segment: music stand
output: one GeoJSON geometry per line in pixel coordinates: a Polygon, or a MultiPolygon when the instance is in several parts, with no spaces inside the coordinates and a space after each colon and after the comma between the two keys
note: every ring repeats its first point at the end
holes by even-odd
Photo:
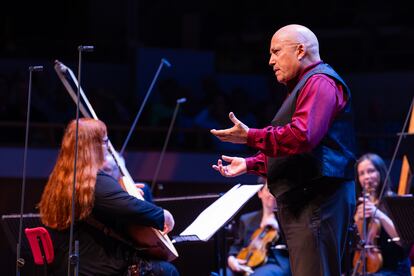
{"type": "Polygon", "coordinates": [[[208,207],[178,236],[174,236],[174,241],[177,242],[208,241],[213,235],[215,240],[216,264],[219,273],[221,276],[220,269],[222,269],[224,276],[226,276],[226,270],[225,249],[226,245],[225,238],[225,232],[224,227],[231,219],[244,205],[247,201],[263,187],[263,184],[247,185],[237,184],[208,207]]]}
{"type": "Polygon", "coordinates": [[[394,224],[398,233],[400,238],[400,242],[408,246],[414,243],[414,220],[412,219],[414,216],[414,196],[385,196],[384,199],[385,205],[394,224]]]}
{"type": "Polygon", "coordinates": [[[400,149],[400,153],[401,157],[405,156],[407,159],[408,163],[408,167],[411,173],[411,177],[407,178],[404,189],[403,190],[400,186],[399,189],[399,194],[406,194],[410,193],[411,189],[411,184],[412,176],[414,173],[414,133],[403,132],[398,134],[400,136],[401,140],[400,149]]]}
{"type": "Polygon", "coordinates": [[[405,132],[401,134],[398,135],[403,135],[401,142],[401,153],[406,156],[412,172],[413,172],[414,168],[414,133],[409,133],[405,132]]]}
{"type": "MultiPolygon", "coordinates": [[[[16,253],[17,246],[19,233],[20,214],[11,214],[9,215],[2,215],[1,223],[4,231],[9,242],[11,248],[15,255],[16,253]]],[[[23,214],[23,229],[28,228],[33,228],[43,226],[40,220],[40,215],[38,214],[28,213],[30,214],[23,214]]],[[[27,256],[31,256],[31,251],[30,246],[27,239],[25,235],[23,235],[22,240],[21,253],[27,256]]]]}

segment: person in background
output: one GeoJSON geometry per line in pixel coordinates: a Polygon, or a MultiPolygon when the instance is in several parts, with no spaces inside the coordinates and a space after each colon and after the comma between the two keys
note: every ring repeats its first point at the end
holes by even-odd
{"type": "Polygon", "coordinates": [[[354,217],[355,224],[362,225],[364,214],[366,219],[376,218],[380,225],[379,238],[375,241],[382,255],[383,263],[380,270],[370,275],[381,276],[407,276],[411,275],[410,269],[409,250],[399,242],[389,241],[391,239],[399,237],[392,219],[387,214],[384,204],[378,201],[382,189],[384,189],[384,195],[390,196],[395,194],[391,190],[389,181],[385,182],[387,170],[386,166],[383,160],[379,155],[372,153],[368,153],[361,156],[357,161],[355,166],[356,176],[356,183],[361,189],[359,200],[354,217]],[[365,190],[366,196],[362,195],[365,190]],[[364,206],[363,201],[365,201],[365,213],[364,206]]]}
{"type": "Polygon", "coordinates": [[[280,231],[279,224],[275,216],[276,208],[276,200],[269,191],[266,183],[257,194],[260,199],[262,204],[262,209],[260,210],[244,214],[240,218],[234,243],[230,246],[228,260],[227,258],[228,270],[227,275],[243,275],[249,271],[251,276],[291,276],[288,254],[286,246],[283,242],[283,239],[280,235],[280,231]],[[255,268],[251,268],[246,265],[246,260],[241,260],[236,257],[242,248],[248,247],[251,241],[252,234],[258,229],[268,226],[277,231],[278,232],[274,242],[272,242],[267,250],[266,258],[263,264],[255,268]]]}

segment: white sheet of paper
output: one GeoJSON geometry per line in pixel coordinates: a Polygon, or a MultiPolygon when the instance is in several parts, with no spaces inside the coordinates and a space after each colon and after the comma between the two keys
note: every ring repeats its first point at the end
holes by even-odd
{"type": "Polygon", "coordinates": [[[258,192],[263,185],[262,184],[252,185],[245,185],[237,184],[226,193],[215,201],[198,216],[179,236],[196,235],[201,241],[208,241],[214,233],[218,230],[249,200],[252,196],[258,192]]]}

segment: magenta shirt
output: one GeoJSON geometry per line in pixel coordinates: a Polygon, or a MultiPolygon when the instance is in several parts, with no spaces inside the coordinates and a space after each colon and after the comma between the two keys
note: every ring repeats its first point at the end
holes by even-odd
{"type": "MultiPolygon", "coordinates": [[[[326,134],[338,112],[342,110],[346,103],[342,86],[334,80],[328,76],[323,74],[315,74],[309,78],[298,95],[296,105],[296,109],[292,117],[291,123],[281,126],[269,126],[262,129],[249,128],[247,140],[247,145],[260,151],[254,156],[246,158],[247,172],[265,176],[267,171],[267,157],[277,157],[308,152],[315,148],[326,134]]],[[[301,74],[297,81],[301,79],[304,74],[322,62],[318,62],[307,67],[301,74]]]]}

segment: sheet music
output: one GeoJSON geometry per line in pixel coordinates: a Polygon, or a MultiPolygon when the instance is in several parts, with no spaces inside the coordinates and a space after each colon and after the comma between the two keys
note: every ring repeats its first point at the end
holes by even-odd
{"type": "Polygon", "coordinates": [[[196,235],[200,241],[208,241],[214,233],[222,227],[254,194],[256,194],[264,184],[250,185],[245,185],[237,184],[203,211],[175,240],[178,241],[188,240],[184,236],[190,236],[192,241],[196,235]]]}

